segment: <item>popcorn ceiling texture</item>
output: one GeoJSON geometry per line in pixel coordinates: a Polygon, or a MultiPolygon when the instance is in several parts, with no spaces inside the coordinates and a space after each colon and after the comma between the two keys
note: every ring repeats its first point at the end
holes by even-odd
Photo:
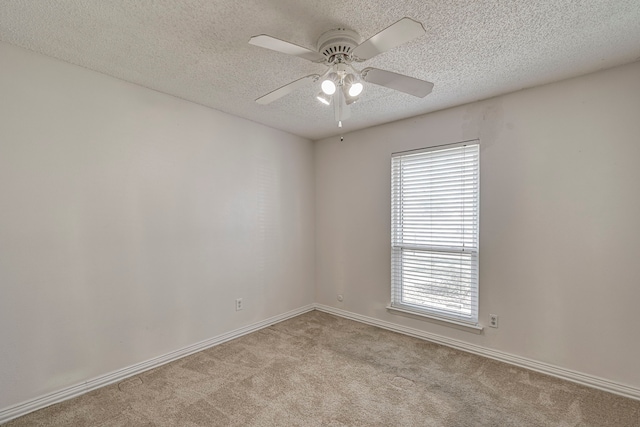
{"type": "Polygon", "coordinates": [[[0,4],[0,40],[134,83],[315,140],[339,134],[331,109],[315,101],[316,86],[301,90],[266,106],[255,104],[254,99],[304,75],[324,72],[324,66],[247,44],[252,35],[267,34],[315,49],[318,37],[327,30],[340,27],[356,30],[364,40],[406,15],[422,22],[427,32],[425,36],[371,59],[363,64],[405,74],[433,82],[435,86],[432,94],[423,99],[368,84],[360,102],[353,105],[351,118],[345,122],[345,132],[458,105],[525,88],[640,60],[640,3],[636,0],[540,0],[412,1],[390,0],[367,1],[311,0],[136,0],[3,0],[0,4]]]}

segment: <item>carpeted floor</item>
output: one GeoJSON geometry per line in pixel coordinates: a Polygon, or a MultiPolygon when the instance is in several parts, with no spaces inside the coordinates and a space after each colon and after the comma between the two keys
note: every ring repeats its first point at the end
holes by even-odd
{"type": "Polygon", "coordinates": [[[7,426],[223,426],[596,426],[640,426],[640,402],[584,387],[487,359],[320,312],[313,311],[251,334],[62,403],[35,412],[10,422],[7,426]]]}

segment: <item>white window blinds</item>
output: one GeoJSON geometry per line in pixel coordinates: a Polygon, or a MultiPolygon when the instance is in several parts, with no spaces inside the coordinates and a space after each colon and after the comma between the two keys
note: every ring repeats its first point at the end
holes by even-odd
{"type": "Polygon", "coordinates": [[[479,144],[475,141],[430,149],[394,154],[392,158],[392,286],[391,307],[467,323],[478,324],[478,234],[479,212],[479,144]]]}

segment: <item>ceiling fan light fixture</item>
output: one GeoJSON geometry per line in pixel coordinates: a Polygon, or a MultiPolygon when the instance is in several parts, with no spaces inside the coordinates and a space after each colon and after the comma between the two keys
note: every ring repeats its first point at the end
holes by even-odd
{"type": "Polygon", "coordinates": [[[349,87],[349,91],[348,92],[351,97],[356,97],[361,94],[361,93],[363,89],[363,84],[359,82],[356,82],[349,87]]]}
{"type": "Polygon", "coordinates": [[[331,95],[328,95],[322,91],[318,93],[316,97],[319,101],[326,105],[330,105],[331,101],[331,95]]]}
{"type": "Polygon", "coordinates": [[[327,95],[332,95],[334,94],[336,90],[336,86],[334,82],[330,80],[324,80],[321,85],[322,91],[327,95]]]}
{"type": "Polygon", "coordinates": [[[348,95],[350,97],[357,97],[362,93],[363,89],[363,85],[358,77],[354,74],[345,75],[344,84],[347,89],[347,93],[344,95],[348,95]]]}
{"type": "Polygon", "coordinates": [[[334,72],[328,74],[326,79],[322,81],[321,86],[322,91],[327,95],[332,95],[336,92],[337,84],[340,80],[338,75],[334,72]]]}
{"type": "Polygon", "coordinates": [[[356,81],[352,74],[346,76],[344,85],[342,87],[342,91],[346,105],[350,105],[354,103],[359,99],[359,95],[362,93],[363,87],[362,83],[356,81]]]}

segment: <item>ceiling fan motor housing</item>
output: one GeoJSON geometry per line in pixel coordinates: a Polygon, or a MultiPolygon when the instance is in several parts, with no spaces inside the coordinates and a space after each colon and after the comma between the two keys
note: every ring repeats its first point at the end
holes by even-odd
{"type": "Polygon", "coordinates": [[[327,62],[331,62],[335,59],[336,55],[341,55],[345,57],[349,57],[352,50],[360,44],[360,36],[354,31],[340,28],[328,31],[322,34],[319,39],[317,45],[318,51],[327,58],[327,62]]]}

